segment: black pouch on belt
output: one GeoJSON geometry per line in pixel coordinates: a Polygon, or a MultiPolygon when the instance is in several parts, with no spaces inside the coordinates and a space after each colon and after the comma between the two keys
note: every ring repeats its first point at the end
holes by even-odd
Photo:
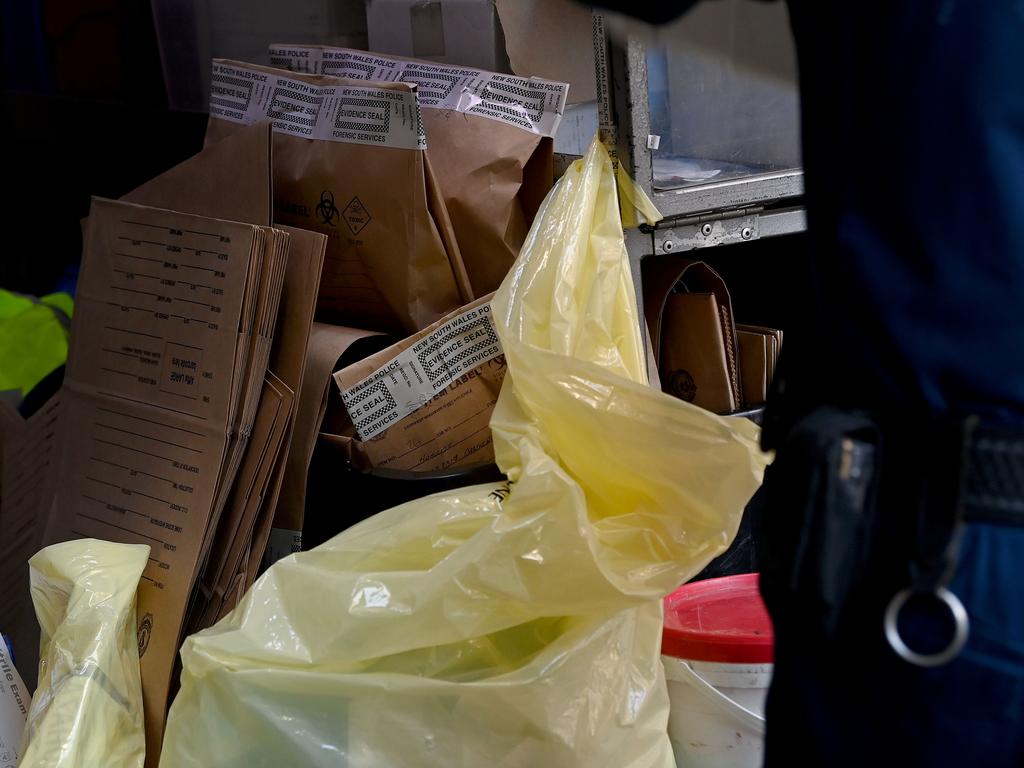
{"type": "Polygon", "coordinates": [[[802,620],[827,637],[836,631],[841,609],[864,570],[875,520],[882,431],[868,414],[822,406],[810,412],[789,429],[777,447],[777,458],[765,473],[763,511],[760,516],[762,551],[761,574],[762,594],[774,615],[797,610],[802,620]]]}

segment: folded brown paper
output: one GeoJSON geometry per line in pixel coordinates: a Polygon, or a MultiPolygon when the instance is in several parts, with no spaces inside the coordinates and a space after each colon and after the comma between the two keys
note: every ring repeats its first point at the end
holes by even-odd
{"type": "Polygon", "coordinates": [[[778,358],[781,348],[783,334],[781,330],[760,326],[737,324],[737,338],[739,349],[745,401],[744,407],[751,408],[762,405],[765,401],[773,379],[778,358]]]}
{"type": "Polygon", "coordinates": [[[783,330],[763,326],[744,324],[737,324],[737,332],[742,331],[748,333],[756,333],[765,337],[766,349],[766,385],[770,387],[775,371],[783,340],[783,330]]]}
{"type": "Polygon", "coordinates": [[[427,472],[484,463],[494,460],[489,420],[506,372],[506,363],[490,316],[490,295],[463,308],[413,336],[334,374],[349,420],[339,436],[350,441],[352,462],[357,465],[427,472]]]}
{"type": "Polygon", "coordinates": [[[745,407],[755,407],[764,403],[767,396],[769,356],[769,336],[754,332],[742,330],[738,326],[737,335],[745,407]]]}
{"type": "Polygon", "coordinates": [[[295,394],[302,388],[318,284],[327,239],[322,235],[294,228],[285,228],[291,237],[276,329],[257,420],[243,466],[232,490],[233,496],[215,537],[216,555],[207,562],[201,582],[201,597],[191,621],[193,632],[211,625],[218,616],[234,607],[240,595],[256,575],[256,568],[248,569],[249,551],[264,552],[278,501],[289,454],[296,410],[295,394]],[[245,570],[241,591],[234,588],[238,570],[245,570]]]}
{"type": "Polygon", "coordinates": [[[323,233],[329,240],[319,295],[319,315],[334,322],[392,330],[416,331],[466,302],[472,294],[447,212],[427,157],[421,119],[414,86],[403,83],[366,82],[300,74],[231,61],[214,60],[211,90],[211,114],[206,140],[208,147],[250,124],[269,119],[273,125],[274,221],[323,233]]]}
{"type": "MultiPolygon", "coordinates": [[[[56,476],[57,489],[44,543],[84,536],[151,545],[152,552],[139,589],[140,654],[147,733],[147,752],[153,765],[157,761],[173,669],[193,583],[211,530],[215,530],[215,500],[218,486],[231,482],[224,475],[232,427],[244,399],[236,395],[248,373],[235,370],[239,347],[245,342],[244,306],[251,302],[268,253],[284,234],[263,227],[118,202],[95,199],[92,206],[82,266],[62,400],[62,441],[56,476]]],[[[253,315],[250,325],[259,329],[264,318],[253,315]]]]}
{"type": "Polygon", "coordinates": [[[496,290],[515,259],[542,200],[553,184],[553,137],[563,113],[568,92],[568,85],[537,78],[525,78],[341,48],[282,44],[271,46],[270,57],[273,64],[287,69],[355,79],[412,83],[417,84],[427,138],[427,154],[438,179],[473,290],[479,296],[496,290]]]}
{"type": "Polygon", "coordinates": [[[121,199],[132,203],[216,218],[269,226],[272,220],[271,129],[270,122],[264,121],[246,127],[218,144],[211,146],[125,195],[121,199]]]}
{"type": "Polygon", "coordinates": [[[304,372],[297,402],[290,449],[284,470],[281,490],[274,514],[264,564],[268,566],[282,557],[301,549],[306,499],[306,484],[310,461],[327,406],[329,389],[332,385],[332,374],[340,358],[350,349],[369,345],[370,351],[376,351],[387,344],[390,338],[376,332],[318,323],[314,323],[310,332],[304,372]]]}
{"type": "MultiPolygon", "coordinates": [[[[158,215],[180,221],[180,212],[213,217],[208,226],[152,227],[147,211],[135,224],[151,234],[125,238],[112,256],[134,267],[116,265],[108,277],[120,299],[135,296],[137,301],[122,301],[122,312],[133,318],[154,301],[168,310],[153,312],[153,319],[180,322],[198,332],[199,320],[173,308],[180,301],[202,314],[205,300],[220,318],[209,318],[205,332],[230,328],[223,301],[229,290],[243,289],[232,360],[203,356],[181,373],[228,388],[226,439],[219,453],[166,469],[157,450],[148,450],[133,432],[143,433],[156,449],[183,452],[203,430],[168,422],[159,408],[151,414],[105,412],[108,422],[98,429],[121,429],[122,446],[99,443],[110,455],[96,453],[91,461],[105,474],[91,474],[100,499],[119,483],[117,471],[132,469],[137,487],[121,483],[138,500],[112,504],[78,520],[71,535],[84,535],[88,529],[105,538],[133,542],[146,539],[137,513],[163,496],[160,483],[180,468],[195,480],[170,487],[188,500],[177,505],[189,509],[187,526],[157,513],[163,532],[153,534],[175,547],[165,556],[154,554],[140,591],[140,635],[147,643],[142,660],[150,765],[156,765],[165,708],[158,701],[166,689],[166,659],[175,656],[181,635],[173,629],[174,617],[191,602],[189,626],[206,612],[229,609],[245,579],[221,586],[235,570],[245,570],[254,543],[262,547],[281,485],[293,412],[293,394],[300,387],[326,242],[325,236],[299,229],[258,229],[255,235],[264,245],[250,253],[248,270],[232,263],[231,235],[224,228],[240,226],[217,219],[230,218],[251,224],[270,224],[272,210],[271,129],[265,122],[244,128],[126,195],[128,201],[168,209],[158,215]],[[210,508],[201,496],[210,475],[216,478],[216,497],[210,508]],[[220,246],[185,247],[197,238],[220,246]],[[153,467],[135,467],[135,461],[153,463],[153,467]]],[[[118,344],[103,352],[125,366],[108,365],[127,373],[135,357],[140,363],[161,358],[160,341],[142,332],[137,343],[118,344]]],[[[93,248],[82,283],[92,286],[109,265],[96,264],[93,248]]],[[[200,405],[185,397],[177,409],[183,418],[200,405]]],[[[146,331],[144,315],[138,326],[122,325],[121,332],[146,331]]],[[[74,420],[81,419],[81,398],[76,395],[74,420]]],[[[189,354],[207,351],[185,347],[189,354]]]]}

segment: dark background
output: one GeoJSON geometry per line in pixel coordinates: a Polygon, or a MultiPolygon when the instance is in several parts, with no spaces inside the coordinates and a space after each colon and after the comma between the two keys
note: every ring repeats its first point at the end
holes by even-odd
{"type": "MultiPolygon", "coordinates": [[[[200,150],[207,120],[205,113],[170,109],[150,3],[137,0],[0,0],[0,123],[6,164],[3,218],[10,242],[0,263],[0,288],[38,295],[72,287],[81,252],[80,220],[88,214],[90,196],[118,197],[200,150]]],[[[707,260],[722,273],[731,290],[738,321],[790,327],[783,314],[792,302],[778,300],[791,289],[793,250],[802,248],[801,237],[790,236],[697,251],[691,256],[707,260]]]]}
{"type": "Polygon", "coordinates": [[[0,0],[0,128],[5,160],[3,218],[9,241],[0,264],[0,288],[39,295],[70,285],[81,253],[80,219],[88,214],[90,194],[115,198],[200,150],[207,117],[203,114],[169,110],[149,2],[121,0],[0,0]]]}

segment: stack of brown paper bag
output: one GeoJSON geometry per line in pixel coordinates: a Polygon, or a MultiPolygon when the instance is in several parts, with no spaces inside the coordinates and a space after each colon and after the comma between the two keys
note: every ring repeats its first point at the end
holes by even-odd
{"type": "Polygon", "coordinates": [[[274,64],[290,70],[353,79],[416,84],[426,133],[426,153],[436,174],[475,296],[496,291],[514,261],[543,199],[553,184],[553,138],[566,105],[569,85],[539,78],[526,78],[462,67],[339,48],[285,44],[271,46],[270,57],[274,64]]]}
{"type": "Polygon", "coordinates": [[[96,198],[82,230],[85,243],[64,388],[48,406],[26,422],[12,412],[0,414],[3,445],[0,576],[24,582],[19,565],[40,545],[84,536],[150,546],[150,558],[139,588],[137,612],[149,765],[156,766],[179,647],[185,634],[210,626],[234,608],[263,565],[301,546],[307,475],[317,440],[340,441],[350,468],[386,468],[422,472],[464,467],[493,461],[489,420],[506,368],[486,297],[503,279],[551,182],[551,140],[566,101],[566,85],[466,70],[441,73],[432,65],[344,52],[343,77],[295,73],[231,61],[214,61],[206,149],[117,201],[96,198]]]}
{"type": "Polygon", "coordinates": [[[138,594],[139,640],[150,764],[156,764],[178,648],[185,629],[208,625],[232,606],[256,574],[252,553],[264,549],[283,476],[326,243],[323,235],[272,225],[271,135],[268,123],[248,127],[117,201],[94,199],[89,217],[60,416],[60,455],[55,468],[56,487],[44,541],[86,537],[149,545],[152,551],[138,594]]]}
{"type": "Polygon", "coordinates": [[[442,386],[430,401],[382,431],[360,432],[344,408],[338,387],[326,388],[333,370],[342,381],[368,374],[442,324],[480,305],[471,299],[496,289],[514,260],[539,205],[552,184],[552,139],[566,102],[567,85],[341,49],[301,46],[272,46],[271,61],[289,71],[221,60],[213,62],[209,143],[256,119],[271,118],[275,129],[275,218],[322,231],[329,239],[319,303],[319,319],[350,325],[316,324],[310,343],[306,385],[300,393],[295,434],[265,558],[267,564],[300,548],[307,506],[307,476],[313,451],[327,442],[343,449],[330,455],[346,458],[337,475],[340,483],[348,470],[383,467],[430,471],[492,461],[488,421],[505,369],[500,355],[470,367],[450,384],[456,390],[465,376],[473,381],[451,397],[442,386]],[[377,351],[383,338],[366,329],[413,334],[390,350],[361,363],[353,351],[377,351]]]}
{"type": "Polygon", "coordinates": [[[737,342],[745,408],[756,407],[765,403],[773,380],[783,340],[783,330],[753,325],[737,324],[737,342]]]}

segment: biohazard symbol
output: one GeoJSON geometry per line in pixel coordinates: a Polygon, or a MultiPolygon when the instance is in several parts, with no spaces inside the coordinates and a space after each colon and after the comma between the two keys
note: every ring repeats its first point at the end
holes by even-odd
{"type": "Polygon", "coordinates": [[[320,201],[316,207],[316,212],[322,223],[326,225],[334,226],[334,219],[337,218],[340,212],[336,206],[334,196],[330,190],[325,190],[321,192],[320,201]]]}

